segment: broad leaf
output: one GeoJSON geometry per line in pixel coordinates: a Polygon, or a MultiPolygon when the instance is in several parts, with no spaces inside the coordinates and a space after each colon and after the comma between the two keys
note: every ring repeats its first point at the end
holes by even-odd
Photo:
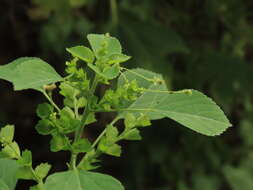
{"type": "Polygon", "coordinates": [[[81,171],[69,171],[65,172],[62,172],[54,174],[48,177],[45,183],[45,189],[48,190],[64,190],[62,189],[71,190],[120,190],[124,190],[124,188],[119,181],[112,177],[108,175],[93,172],[81,171]]]}
{"type": "Polygon", "coordinates": [[[0,159],[0,189],[7,190],[14,190],[17,182],[16,173],[18,169],[18,166],[14,160],[6,159],[0,159]]]}
{"type": "MultiPolygon", "coordinates": [[[[167,117],[172,119],[189,128],[204,135],[208,135],[212,136],[221,134],[225,130],[231,125],[220,108],[209,98],[203,94],[195,90],[192,90],[192,94],[186,93],[189,91],[176,92],[172,93],[167,91],[165,86],[160,83],[154,83],[147,80],[148,78],[152,79],[151,74],[147,75],[143,75],[145,72],[147,73],[149,72],[138,69],[127,71],[130,73],[125,73],[125,78],[130,81],[133,80],[133,73],[138,76],[139,74],[144,76],[142,77],[138,77],[137,81],[139,85],[148,89],[134,102],[127,108],[123,110],[122,114],[129,112],[139,113],[143,113],[151,119],[159,119],[167,117]]],[[[119,79],[119,86],[123,81],[123,77],[119,79]]]]}
{"type": "Polygon", "coordinates": [[[98,58],[102,56],[105,55],[121,54],[121,50],[122,51],[120,43],[116,38],[101,34],[91,34],[87,35],[88,40],[91,46],[93,51],[94,51],[96,57],[98,58]],[[102,52],[102,55],[101,54],[102,52]]]}
{"type": "Polygon", "coordinates": [[[88,48],[84,46],[76,46],[74,47],[65,49],[70,53],[71,53],[73,57],[76,57],[88,63],[92,63],[93,62],[95,58],[92,51],[88,48]]]}
{"type": "Polygon", "coordinates": [[[24,57],[26,58],[21,58],[17,59],[10,63],[6,65],[0,66],[0,78],[8,81],[12,82],[14,86],[14,90],[33,89],[37,90],[42,91],[42,87],[51,83],[57,82],[62,80],[62,78],[49,64],[38,58],[30,57],[24,57]]]}

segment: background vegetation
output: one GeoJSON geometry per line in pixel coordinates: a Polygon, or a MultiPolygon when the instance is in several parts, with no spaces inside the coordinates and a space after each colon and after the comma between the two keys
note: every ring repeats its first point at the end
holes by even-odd
{"type": "MultiPolygon", "coordinates": [[[[229,129],[226,133],[218,137],[207,137],[194,133],[170,120],[164,120],[153,122],[153,126],[144,130],[143,135],[143,141],[128,143],[121,158],[104,157],[105,163],[101,170],[111,174],[120,180],[130,190],[203,190],[242,190],[248,190],[253,189],[253,122],[252,89],[253,79],[252,75],[253,47],[253,2],[249,0],[190,0],[186,1],[178,0],[99,0],[0,0],[0,65],[5,64],[21,56],[38,56],[52,64],[58,72],[63,74],[64,62],[68,58],[65,48],[73,45],[86,44],[85,37],[88,33],[108,33],[119,38],[126,53],[133,57],[127,65],[132,68],[140,66],[158,72],[162,72],[167,81],[168,85],[171,89],[193,88],[202,91],[210,96],[219,104],[229,117],[234,127],[229,129]]],[[[38,119],[34,114],[37,104],[45,100],[35,91],[13,92],[11,85],[1,80],[0,101],[0,126],[11,122],[17,126],[16,140],[25,148],[32,148],[35,161],[39,162],[49,160],[57,166],[53,169],[58,171],[62,170],[69,155],[62,153],[48,153],[48,139],[36,134],[34,127],[38,119]]],[[[97,135],[100,128],[98,124],[88,135],[92,138],[97,135]]],[[[98,115],[101,124],[111,118],[107,115],[98,115]]],[[[20,189],[26,189],[29,182],[19,182],[20,189]]],[[[55,97],[57,101],[61,102],[60,97],[55,97]]]]}

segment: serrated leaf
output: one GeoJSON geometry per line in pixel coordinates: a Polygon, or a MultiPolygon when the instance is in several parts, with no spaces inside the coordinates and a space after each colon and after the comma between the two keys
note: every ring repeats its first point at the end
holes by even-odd
{"type": "MultiPolygon", "coordinates": [[[[0,180],[2,181],[2,185],[4,183],[8,188],[10,190],[14,190],[17,182],[16,172],[17,172],[19,166],[17,165],[16,161],[8,159],[0,159],[0,180]]],[[[0,185],[1,189],[2,188],[5,187],[0,185]]],[[[4,188],[3,190],[5,190],[4,188]]]]}
{"type": "Polygon", "coordinates": [[[47,119],[42,119],[44,120],[41,120],[37,123],[35,127],[38,133],[42,135],[48,135],[52,133],[55,129],[54,125],[51,121],[47,119]]]}
{"type": "Polygon", "coordinates": [[[35,170],[35,174],[38,178],[42,180],[46,177],[48,173],[51,168],[51,165],[47,163],[42,163],[36,167],[35,170]]]}
{"type": "Polygon", "coordinates": [[[103,53],[106,55],[119,54],[121,54],[121,47],[120,43],[116,38],[104,35],[105,34],[91,34],[87,35],[88,40],[96,57],[98,58],[104,55],[102,54],[101,56],[101,51],[105,50],[104,51],[103,53]]]}
{"type": "Polygon", "coordinates": [[[2,152],[10,158],[13,158],[18,159],[20,156],[20,150],[18,145],[14,140],[14,142],[7,144],[6,144],[2,150],[2,152]]]}
{"type": "Polygon", "coordinates": [[[88,63],[92,63],[93,62],[95,58],[92,51],[88,48],[84,46],[76,46],[74,47],[65,49],[70,53],[71,53],[73,57],[76,57],[88,63]]]}
{"type": "Polygon", "coordinates": [[[124,124],[126,128],[130,129],[134,127],[135,127],[136,123],[136,119],[134,115],[131,113],[127,113],[125,116],[124,120],[124,124]]]}
{"type": "Polygon", "coordinates": [[[44,104],[39,104],[36,111],[37,115],[42,119],[47,118],[49,118],[50,114],[53,113],[54,108],[53,107],[53,106],[47,103],[42,103],[44,104]]]}
{"type": "Polygon", "coordinates": [[[12,82],[14,86],[14,90],[34,89],[37,90],[42,91],[43,86],[46,85],[57,82],[62,80],[62,78],[54,69],[54,68],[44,61],[38,58],[30,57],[24,57],[26,58],[21,58],[17,59],[10,63],[2,66],[0,66],[0,78],[8,81],[12,82]]]}
{"type": "Polygon", "coordinates": [[[130,130],[126,132],[125,132],[124,136],[122,138],[126,140],[141,140],[142,138],[140,134],[140,131],[137,129],[135,128],[130,130]]]}
{"type": "Polygon", "coordinates": [[[24,167],[19,167],[19,168],[16,175],[18,179],[33,180],[35,180],[35,177],[32,172],[30,167],[26,166],[22,166],[24,167]]]}
{"type": "Polygon", "coordinates": [[[14,133],[14,129],[15,131],[14,126],[15,125],[6,125],[5,127],[1,128],[0,133],[0,141],[4,143],[7,142],[5,143],[10,143],[13,141],[14,133]]]}
{"type": "Polygon", "coordinates": [[[115,143],[113,143],[109,141],[107,140],[109,139],[103,138],[102,138],[99,144],[98,149],[104,153],[108,154],[109,155],[119,157],[121,154],[121,146],[115,143]]]}
{"type": "Polygon", "coordinates": [[[50,190],[61,190],[66,189],[72,190],[70,189],[77,190],[124,190],[124,188],[119,181],[112,177],[111,176],[99,173],[85,171],[81,171],[75,170],[77,171],[71,171],[56,173],[48,177],[45,183],[45,189],[50,190]]]}
{"type": "MultiPolygon", "coordinates": [[[[211,136],[218,135],[225,131],[231,125],[226,117],[222,111],[212,100],[196,90],[191,90],[192,94],[189,94],[188,91],[184,91],[177,93],[172,93],[168,92],[165,84],[155,83],[146,79],[148,78],[152,79],[155,74],[143,70],[136,69],[131,72],[123,74],[130,82],[134,77],[134,73],[145,76],[143,77],[139,76],[135,77],[139,85],[145,87],[147,90],[134,102],[128,107],[121,114],[126,114],[127,112],[138,113],[142,113],[147,116],[151,119],[159,119],[167,117],[172,119],[189,128],[193,130],[202,134],[211,136]]],[[[119,85],[123,82],[123,78],[120,77],[119,81],[119,85]]],[[[161,77],[161,81],[163,81],[161,77]]]]}
{"type": "Polygon", "coordinates": [[[54,134],[53,133],[52,138],[50,142],[50,149],[52,152],[56,152],[62,150],[68,150],[70,149],[69,145],[70,143],[68,138],[62,135],[58,134],[54,134]]]}
{"type": "Polygon", "coordinates": [[[91,144],[88,139],[82,139],[78,140],[79,141],[73,143],[72,147],[74,152],[79,153],[83,153],[87,152],[91,150],[91,144]]]}
{"type": "Polygon", "coordinates": [[[115,142],[117,139],[119,133],[117,128],[112,125],[107,125],[106,130],[106,137],[109,142],[115,142]]]}
{"type": "Polygon", "coordinates": [[[23,151],[22,150],[22,155],[20,159],[18,159],[17,163],[18,161],[18,165],[19,164],[23,166],[32,166],[32,155],[31,151],[27,150],[23,151]]]}

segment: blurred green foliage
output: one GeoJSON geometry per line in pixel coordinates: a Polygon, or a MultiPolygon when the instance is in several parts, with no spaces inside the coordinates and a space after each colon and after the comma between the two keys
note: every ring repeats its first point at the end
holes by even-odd
{"type": "MultiPolygon", "coordinates": [[[[52,63],[60,68],[64,66],[58,64],[66,55],[64,48],[81,43],[80,38],[84,41],[86,34],[91,32],[102,33],[109,32],[120,39],[127,54],[134,57],[129,63],[131,67],[141,66],[164,74],[170,89],[192,88],[200,90],[210,95],[225,111],[229,115],[234,126],[226,134],[216,138],[202,137],[180,127],[174,122],[167,120],[153,123],[154,132],[152,128],[145,131],[143,144],[130,144],[128,149],[124,150],[123,162],[127,166],[119,169],[125,172],[118,171],[118,175],[129,174],[121,177],[121,181],[129,186],[125,189],[148,190],[203,190],[222,190],[226,189],[237,190],[243,189],[248,190],[253,189],[253,121],[252,90],[253,78],[252,72],[253,50],[253,2],[249,0],[190,0],[186,1],[178,0],[109,0],[105,1],[91,0],[32,0],[31,3],[24,3],[26,7],[23,11],[30,28],[22,27],[22,21],[17,20],[20,31],[16,38],[20,39],[25,30],[35,30],[35,38],[29,43],[36,44],[43,56],[56,62],[52,63]],[[164,127],[169,124],[170,128],[164,127]]],[[[110,171],[120,165],[117,160],[105,165],[105,169],[110,171]]],[[[1,17],[0,25],[6,24],[7,17],[1,17]]],[[[18,4],[14,10],[15,14],[20,13],[18,4]]],[[[17,40],[20,45],[23,40],[17,40]]],[[[30,40],[27,36],[26,41],[30,40]]]]}

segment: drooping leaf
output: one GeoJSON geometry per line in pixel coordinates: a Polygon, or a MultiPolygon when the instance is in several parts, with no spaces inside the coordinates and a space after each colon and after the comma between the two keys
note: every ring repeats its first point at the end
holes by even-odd
{"type": "MultiPolygon", "coordinates": [[[[129,112],[138,113],[142,113],[146,115],[151,119],[159,119],[167,117],[172,119],[189,128],[193,130],[202,134],[211,136],[218,135],[225,131],[231,125],[226,117],[222,111],[212,100],[196,90],[191,90],[192,94],[189,93],[189,91],[185,91],[173,93],[168,92],[163,84],[151,82],[146,79],[151,77],[147,75],[142,75],[147,71],[143,72],[143,70],[135,69],[137,70],[130,70],[136,74],[141,75],[145,77],[138,77],[137,80],[138,84],[148,89],[134,102],[130,106],[125,109],[122,114],[129,112]]],[[[126,80],[132,80],[133,74],[128,71],[129,73],[125,73],[126,80]]],[[[119,86],[123,81],[123,77],[119,79],[119,86]]]]}
{"type": "Polygon", "coordinates": [[[8,81],[12,82],[14,86],[14,90],[34,89],[37,90],[42,91],[42,87],[51,83],[57,82],[62,80],[62,78],[54,69],[54,68],[44,61],[38,58],[30,57],[24,57],[26,58],[21,58],[17,59],[10,63],[2,66],[0,66],[0,78],[8,81]]]}
{"type": "Polygon", "coordinates": [[[18,169],[18,166],[14,160],[6,159],[0,159],[0,187],[1,187],[0,189],[3,188],[3,190],[5,190],[4,188],[5,186],[6,190],[14,190],[16,185],[17,181],[16,173],[18,169]],[[3,184],[5,185],[1,186],[3,184]]]}
{"type": "Polygon", "coordinates": [[[124,188],[119,181],[112,177],[111,176],[99,173],[84,171],[66,171],[68,172],[64,172],[56,173],[48,177],[45,183],[45,189],[50,190],[62,190],[64,189],[83,190],[124,190],[124,188]]]}
{"type": "Polygon", "coordinates": [[[65,49],[70,53],[71,53],[73,57],[76,57],[88,63],[92,63],[93,62],[95,58],[92,51],[88,48],[84,46],[76,46],[74,47],[65,49]]]}

